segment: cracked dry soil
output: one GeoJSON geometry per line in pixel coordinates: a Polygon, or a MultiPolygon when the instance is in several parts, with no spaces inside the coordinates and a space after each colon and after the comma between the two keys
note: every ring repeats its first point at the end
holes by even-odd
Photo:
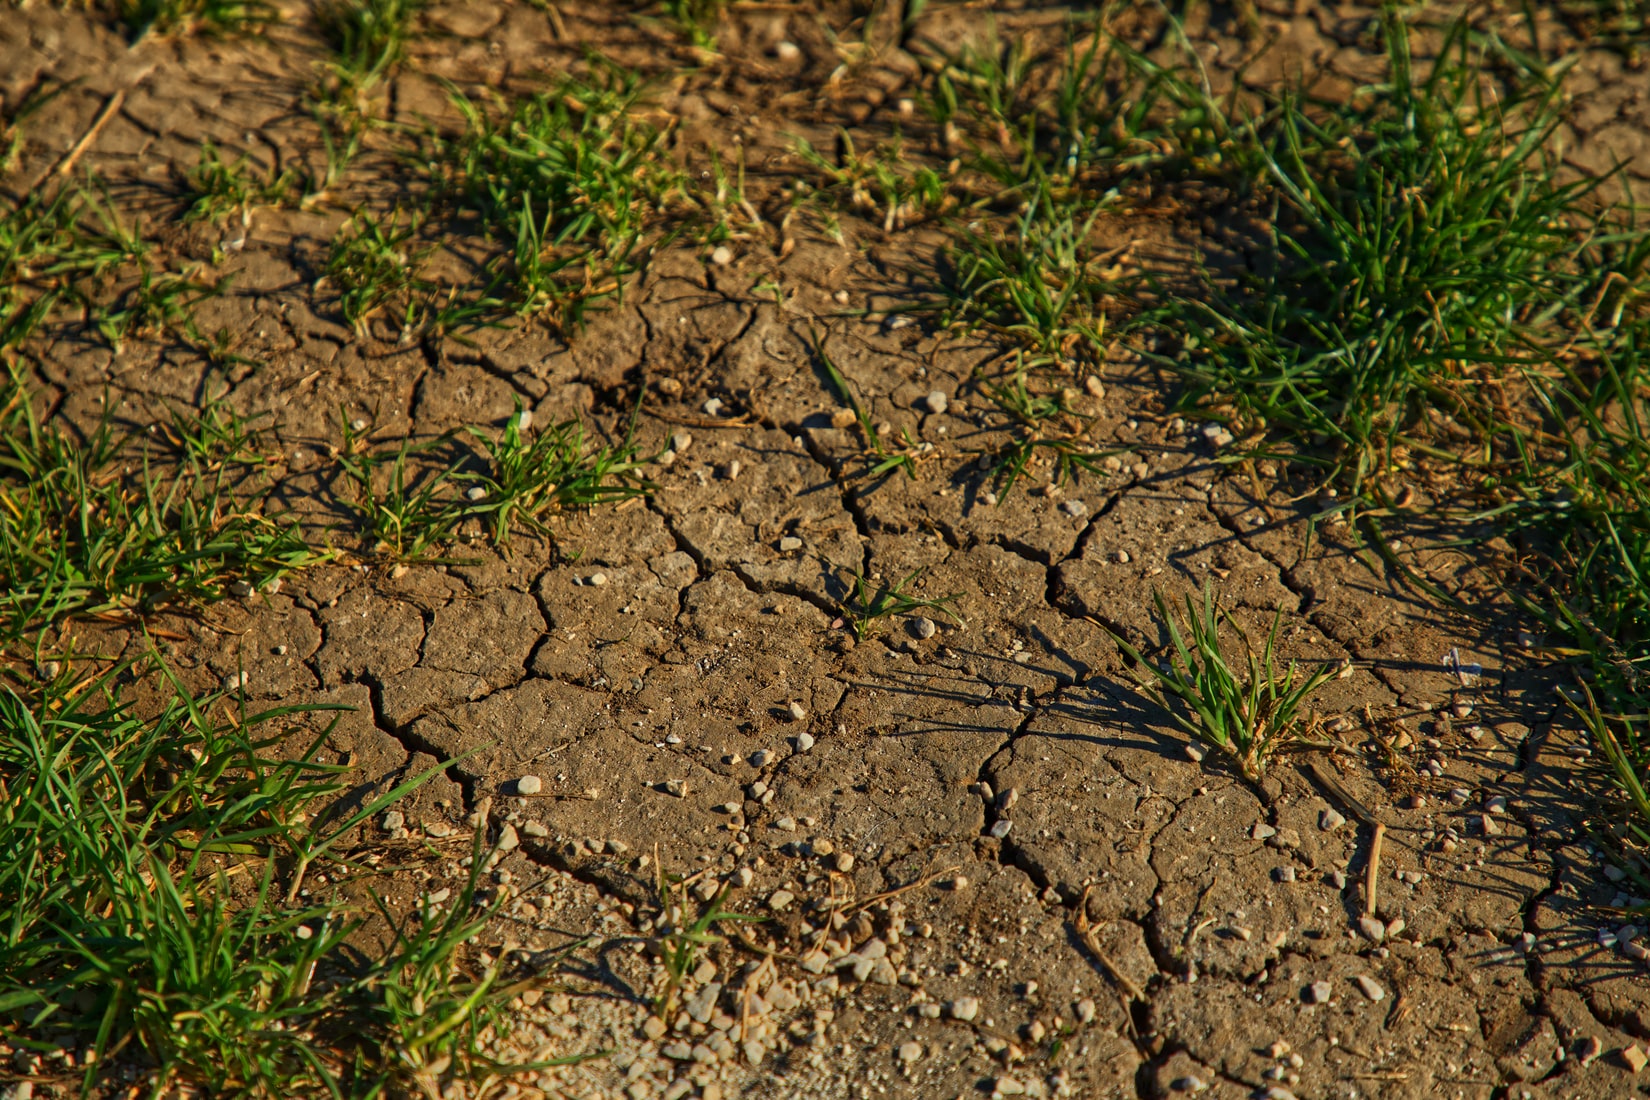
{"type": "MultiPolygon", "coordinates": [[[[344,215],[326,206],[256,211],[243,249],[223,259],[232,292],[202,305],[201,327],[242,333],[228,401],[245,413],[272,412],[280,500],[328,523],[324,466],[340,406],[383,440],[505,420],[519,400],[543,423],[578,414],[617,434],[639,392],[644,453],[674,447],[651,498],[566,519],[551,544],[518,539],[510,556],[460,545],[445,565],[334,565],[172,626],[179,674],[205,689],[242,670],[256,702],[348,704],[328,751],[359,769],[361,797],[441,760],[464,759],[409,800],[391,844],[420,840],[448,854],[376,888],[400,911],[456,885],[475,823],[514,840],[492,873],[511,900],[478,947],[533,967],[581,936],[556,992],[523,996],[501,1055],[606,1054],[509,1083],[508,1094],[647,1098],[1037,1095],[1385,1097],[1621,1097],[1642,1089],[1619,1052],[1650,1040],[1650,987],[1642,966],[1600,938],[1623,895],[1600,878],[1585,819],[1603,779],[1519,649],[1510,617],[1452,617],[1333,527],[1308,540],[1302,487],[1269,466],[1226,466],[1168,409],[1168,384],[1118,349],[1079,401],[1120,461],[1058,493],[1040,473],[997,501],[974,456],[1005,438],[974,379],[1002,348],[884,321],[879,313],[936,261],[939,232],[845,220],[845,242],[799,229],[788,249],[752,233],[724,266],[681,241],[656,252],[623,302],[569,343],[528,326],[404,344],[354,334],[316,284],[316,258],[344,215]],[[1351,665],[1315,699],[1349,750],[1317,761],[1389,823],[1378,885],[1379,943],[1358,932],[1371,831],[1288,756],[1257,789],[1187,743],[1136,695],[1101,624],[1154,643],[1151,589],[1177,596],[1209,578],[1242,621],[1259,629],[1283,606],[1286,656],[1351,665]],[[649,1021],[659,868],[690,876],[690,909],[727,883],[732,906],[769,917],[705,956],[669,1029],[649,1021]],[[834,623],[846,567],[892,581],[920,567],[919,594],[954,597],[961,618],[923,639],[903,621],[860,643],[834,623]],[[863,453],[809,343],[812,330],[879,420],[933,445],[916,478],[865,479],[863,453]],[[1484,670],[1469,687],[1442,663],[1453,647],[1484,670]]],[[[785,134],[883,125],[917,72],[898,48],[830,83],[832,4],[735,8],[716,61],[681,74],[665,32],[592,4],[553,23],[532,5],[437,4],[385,97],[390,119],[411,124],[443,110],[438,76],[468,85],[527,86],[592,45],[657,77],[684,158],[700,143],[744,146],[756,194],[798,169],[785,134]],[[780,39],[802,47],[790,71],[771,56],[780,39]]],[[[0,68],[9,102],[42,78],[81,80],[31,122],[20,178],[51,167],[117,90],[126,97],[86,157],[123,205],[162,229],[202,138],[283,165],[318,156],[300,97],[320,51],[299,7],[262,37],[126,43],[91,15],[33,6],[0,19],[0,68]]],[[[21,359],[66,421],[95,421],[106,393],[118,419],[139,427],[199,398],[212,368],[188,350],[134,339],[117,353],[65,326],[41,337],[21,359]]],[[[1650,97],[1614,53],[1584,53],[1572,140],[1578,164],[1644,156],[1650,97]]],[[[1280,41],[1244,77],[1276,81],[1294,57],[1350,81],[1368,68],[1367,8],[1307,1],[1262,22],[1280,41]]],[[[1495,566],[1494,540],[1453,547],[1421,517],[1401,532],[1407,566],[1458,591],[1495,566]]],[[[1214,197],[1166,193],[1114,229],[1168,256],[1210,231],[1214,197]]],[[[1257,45],[1219,13],[1188,28],[1226,74],[1257,45]]],[[[960,41],[982,14],[936,5],[918,26],[937,41],[960,41]]],[[[1002,33],[1047,32],[1065,10],[1004,11],[1002,33]]],[[[362,197],[395,173],[369,141],[362,197]]],[[[211,249],[197,227],[168,242],[182,256],[211,249]]],[[[112,626],[98,636],[107,653],[142,641],[112,626]]]]}

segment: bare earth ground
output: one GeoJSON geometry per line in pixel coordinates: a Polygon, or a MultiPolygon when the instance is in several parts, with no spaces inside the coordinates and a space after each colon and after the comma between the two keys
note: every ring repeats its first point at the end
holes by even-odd
{"type": "MultiPolygon", "coordinates": [[[[409,802],[390,849],[422,839],[445,854],[379,888],[398,912],[461,881],[475,812],[519,840],[492,876],[513,898],[477,950],[514,951],[529,970],[577,939],[557,992],[526,995],[501,1053],[602,1056],[503,1084],[501,1095],[717,1097],[1161,1096],[1204,1085],[1212,1097],[1622,1097],[1644,1089],[1619,1052],[1650,1041],[1650,984],[1641,965],[1599,941],[1624,902],[1589,846],[1588,795],[1604,786],[1506,615],[1451,616],[1334,527],[1306,539],[1307,490],[1270,467],[1221,465],[1201,435],[1167,411],[1169,384],[1118,348],[1084,401],[1117,468],[1051,492],[1046,468],[995,503],[974,456],[997,440],[973,372],[1000,350],[879,313],[933,278],[941,235],[844,216],[840,244],[811,224],[734,239],[727,264],[686,239],[660,249],[622,301],[569,342],[529,325],[398,344],[388,329],[362,337],[341,321],[318,265],[350,205],[393,193],[401,167],[374,140],[331,204],[261,211],[218,269],[235,281],[197,320],[238,334],[229,402],[245,414],[272,412],[282,500],[328,523],[323,459],[339,444],[339,409],[382,440],[504,421],[519,400],[541,424],[580,415],[617,437],[640,393],[642,452],[675,447],[650,499],[566,519],[551,545],[519,538],[507,558],[478,542],[449,551],[453,564],[325,566],[283,588],[168,622],[183,678],[204,691],[241,670],[256,701],[351,704],[330,748],[371,787],[476,749],[409,802]],[[1257,791],[1215,758],[1191,760],[1183,736],[1136,695],[1100,622],[1153,641],[1152,588],[1177,596],[1207,579],[1258,630],[1282,604],[1288,655],[1351,664],[1316,699],[1350,750],[1314,759],[1389,824],[1377,883],[1384,943],[1357,933],[1372,830],[1312,778],[1305,757],[1284,758],[1257,791]],[[708,953],[668,1034],[645,1030],[661,973],[649,952],[659,868],[690,875],[689,910],[728,882],[730,906],[772,918],[708,953]],[[954,597],[962,619],[923,639],[908,620],[860,643],[834,623],[844,573],[834,565],[894,580],[922,567],[921,594],[954,597]],[[811,330],[878,419],[933,445],[915,478],[862,476],[868,463],[809,342],[811,330]],[[1466,684],[1443,661],[1453,647],[1483,675],[1466,684]]],[[[841,76],[826,28],[848,25],[842,5],[740,4],[722,28],[720,57],[696,60],[671,32],[598,4],[562,4],[559,25],[530,4],[438,4],[384,102],[396,123],[446,114],[440,79],[524,88],[593,47],[652,74],[684,162],[742,145],[757,207],[796,173],[790,134],[888,133],[917,70],[897,47],[841,76]]],[[[0,17],[0,88],[11,102],[44,77],[80,82],[32,120],[12,189],[51,170],[117,91],[125,98],[81,160],[181,255],[210,255],[214,229],[165,230],[203,138],[271,164],[316,164],[319,146],[299,100],[321,51],[301,9],[256,38],[126,41],[93,15],[33,6],[0,17]]],[[[201,398],[211,367],[188,349],[132,339],[118,353],[67,324],[36,340],[22,359],[61,417],[87,425],[110,400],[118,419],[139,427],[201,398]]],[[[1368,71],[1366,7],[1301,0],[1242,24],[1222,8],[1189,27],[1214,70],[1227,73],[1275,34],[1245,78],[1264,85],[1303,65],[1351,85],[1368,71]]],[[[1581,55],[1571,159],[1596,170],[1621,157],[1650,177],[1650,79],[1607,49],[1581,55]]],[[[1231,215],[1219,199],[1166,189],[1107,231],[1158,256],[1178,256],[1231,215]]],[[[1398,532],[1407,565],[1450,586],[1492,592],[1497,545],[1427,529],[1425,498],[1398,532]]],[[[943,44],[979,31],[981,6],[934,6],[919,29],[943,44]]],[[[1066,9],[1002,7],[1000,34],[1058,27],[1066,9]]],[[[141,641],[114,628],[90,635],[106,654],[141,641]]]]}

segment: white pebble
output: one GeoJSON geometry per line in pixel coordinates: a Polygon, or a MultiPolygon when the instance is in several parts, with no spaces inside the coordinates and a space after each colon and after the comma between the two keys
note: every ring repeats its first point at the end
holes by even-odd
{"type": "Polygon", "coordinates": [[[718,245],[711,253],[711,262],[719,266],[724,266],[732,262],[733,258],[733,253],[731,249],[725,245],[718,245]]]}
{"type": "Polygon", "coordinates": [[[782,911],[789,907],[795,899],[795,895],[788,890],[780,889],[770,894],[767,900],[768,907],[776,912],[782,911]]]}
{"type": "Polygon", "coordinates": [[[948,407],[948,396],[942,391],[936,390],[931,392],[923,399],[923,403],[930,413],[937,414],[944,414],[948,407]]]}
{"type": "Polygon", "coordinates": [[[950,1018],[965,1022],[973,1021],[978,1014],[980,1006],[978,999],[970,996],[964,996],[949,1002],[945,1007],[946,1013],[950,1018]]]}
{"type": "Polygon", "coordinates": [[[774,54],[778,60],[786,62],[793,62],[801,56],[801,50],[797,45],[787,40],[782,40],[774,46],[774,54]]]}
{"type": "Polygon", "coordinates": [[[1319,981],[1311,984],[1304,992],[1303,998],[1307,1004],[1323,1004],[1329,1001],[1333,992],[1331,983],[1324,981],[1319,981]]]}
{"type": "Polygon", "coordinates": [[[486,489],[481,486],[473,486],[465,492],[466,499],[472,502],[479,502],[485,499],[487,495],[486,489]]]}
{"type": "Polygon", "coordinates": [[[919,639],[925,640],[933,637],[937,631],[937,626],[933,620],[925,616],[919,616],[912,621],[911,626],[912,633],[919,639]]]}
{"type": "Polygon", "coordinates": [[[902,1044],[898,1049],[897,1055],[900,1062],[907,1064],[916,1062],[922,1057],[923,1049],[920,1043],[915,1041],[909,1041],[902,1044]]]}
{"type": "Polygon", "coordinates": [[[1345,823],[1345,817],[1331,808],[1321,811],[1319,818],[1319,828],[1325,832],[1333,831],[1345,823]]]}
{"type": "Polygon", "coordinates": [[[989,833],[993,837],[1000,840],[1006,838],[1012,828],[1012,822],[1008,819],[1000,819],[991,826],[989,833]]]}
{"type": "Polygon", "coordinates": [[[789,705],[788,709],[791,719],[795,721],[801,721],[805,719],[807,715],[806,710],[800,702],[792,701],[789,705]]]}
{"type": "Polygon", "coordinates": [[[529,774],[521,776],[516,780],[515,787],[517,795],[529,796],[539,794],[542,789],[542,782],[539,776],[529,774]]]}
{"type": "Polygon", "coordinates": [[[392,832],[405,826],[405,818],[403,813],[399,811],[391,811],[384,814],[382,821],[382,828],[387,832],[392,832]]]}
{"type": "Polygon", "coordinates": [[[500,831],[499,839],[497,845],[497,851],[506,852],[516,849],[520,843],[518,834],[514,826],[506,823],[500,831]]]}
{"type": "Polygon", "coordinates": [[[591,575],[587,580],[589,585],[598,587],[606,585],[608,581],[608,576],[604,573],[598,572],[591,575]]]}
{"type": "Polygon", "coordinates": [[[798,735],[795,742],[797,751],[805,753],[811,750],[815,744],[815,738],[807,732],[803,732],[798,735]]]}
{"type": "MultiPolygon", "coordinates": [[[[706,400],[702,407],[707,416],[715,417],[719,415],[725,404],[718,398],[713,397],[706,400]]],[[[681,448],[677,448],[679,453],[681,448]]]]}
{"type": "Polygon", "coordinates": [[[1378,1002],[1384,999],[1386,992],[1383,987],[1370,977],[1363,975],[1357,975],[1351,980],[1366,997],[1373,1002],[1378,1002]]]}
{"type": "Polygon", "coordinates": [[[751,753],[748,759],[751,766],[758,768],[764,767],[769,761],[772,755],[766,750],[758,750],[751,753]]]}

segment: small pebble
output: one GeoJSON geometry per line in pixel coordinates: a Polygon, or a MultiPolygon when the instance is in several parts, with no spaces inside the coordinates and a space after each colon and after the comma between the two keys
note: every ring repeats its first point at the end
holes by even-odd
{"type": "Polygon", "coordinates": [[[749,763],[754,767],[759,768],[766,766],[770,762],[771,755],[768,750],[758,750],[750,754],[748,758],[749,763]]]}
{"type": "Polygon", "coordinates": [[[788,890],[780,889],[770,894],[767,900],[768,907],[776,912],[782,911],[789,907],[795,899],[795,895],[788,890]]]}
{"type": "Polygon", "coordinates": [[[1282,883],[1291,883],[1296,881],[1296,869],[1292,866],[1282,866],[1274,869],[1274,877],[1277,882],[1282,883]]]}
{"type": "Polygon", "coordinates": [[[481,486],[473,486],[465,492],[466,499],[472,502],[479,502],[487,498],[487,490],[481,486]]]}
{"type": "Polygon", "coordinates": [[[918,639],[925,640],[933,637],[937,631],[937,624],[931,619],[924,616],[919,616],[911,621],[910,628],[913,635],[918,639]]]}
{"type": "Polygon", "coordinates": [[[382,828],[387,832],[392,832],[405,826],[405,815],[399,811],[390,811],[383,815],[382,828]]]}
{"type": "Polygon", "coordinates": [[[839,872],[844,874],[851,873],[855,862],[855,857],[849,852],[838,852],[835,858],[835,869],[839,872]]]}
{"type": "Polygon", "coordinates": [[[1117,550],[1113,556],[1113,560],[1119,564],[1128,564],[1131,560],[1130,554],[1125,550],[1117,550]]]}
{"type": "Polygon", "coordinates": [[[1644,1050],[1636,1044],[1631,1044],[1621,1051],[1621,1058],[1632,1073],[1637,1074],[1643,1070],[1647,1064],[1650,1064],[1650,1055],[1646,1054],[1644,1050]]]}
{"type": "Polygon", "coordinates": [[[1178,1092],[1199,1093],[1206,1091],[1210,1086],[1200,1078],[1194,1075],[1189,1075],[1172,1080],[1170,1085],[1171,1089],[1178,1092]]]}
{"type": "Polygon", "coordinates": [[[1330,873],[1329,878],[1330,883],[1336,890],[1345,890],[1347,883],[1347,878],[1343,871],[1336,870],[1330,873]]]}
{"type": "Polygon", "coordinates": [[[1005,838],[1010,832],[1012,828],[1012,822],[1006,818],[1000,819],[992,824],[989,833],[992,837],[1000,840],[1005,838]]]}
{"type": "Polygon", "coordinates": [[[539,776],[533,775],[523,775],[516,780],[515,787],[517,795],[529,796],[539,794],[542,789],[542,782],[539,776]]]}
{"type": "Polygon", "coordinates": [[[1071,518],[1078,518],[1084,516],[1087,511],[1086,503],[1078,499],[1068,499],[1060,504],[1059,509],[1071,518]]]}
{"type": "Polygon", "coordinates": [[[949,1002],[945,1007],[945,1012],[950,1018],[965,1022],[973,1021],[979,1012],[979,1002],[976,998],[969,996],[964,996],[949,1002]]]}
{"type": "Polygon", "coordinates": [[[1318,824],[1320,829],[1327,832],[1335,830],[1346,823],[1343,815],[1331,808],[1321,811],[1318,824]]]}
{"type": "Polygon", "coordinates": [[[1384,999],[1387,991],[1372,978],[1364,975],[1358,975],[1353,977],[1352,981],[1371,1002],[1378,1002],[1384,999]]]}
{"type": "MultiPolygon", "coordinates": [[[[702,406],[703,410],[707,416],[714,417],[718,416],[725,405],[719,398],[713,397],[706,400],[702,406]]],[[[677,448],[679,454],[681,448],[677,448]]]]}
{"type": "Polygon", "coordinates": [[[1366,916],[1359,919],[1358,926],[1360,932],[1369,942],[1380,944],[1386,937],[1386,925],[1377,918],[1370,916],[1366,916]]]}
{"type": "Polygon", "coordinates": [[[1251,839],[1258,840],[1264,840],[1276,835],[1277,831],[1275,827],[1265,823],[1255,823],[1250,832],[1251,839]]]}
{"type": "Polygon", "coordinates": [[[587,584],[593,586],[604,586],[609,582],[606,573],[598,572],[591,575],[587,579],[587,584]]]}
{"type": "Polygon", "coordinates": [[[936,415],[946,413],[948,406],[948,397],[943,391],[935,390],[926,395],[922,402],[929,412],[936,415]]]}
{"type": "Polygon", "coordinates": [[[741,461],[734,460],[719,468],[719,475],[723,480],[732,481],[736,480],[742,471],[743,465],[741,461]]]}
{"type": "Polygon", "coordinates": [[[804,731],[798,735],[795,741],[796,750],[801,753],[805,753],[811,750],[814,746],[816,742],[814,736],[804,731]]]}
{"type": "Polygon", "coordinates": [[[792,536],[786,536],[779,540],[778,547],[781,552],[793,552],[801,549],[804,544],[802,539],[792,536]]]}
{"type": "Polygon", "coordinates": [[[906,1064],[914,1063],[922,1057],[923,1049],[920,1043],[915,1041],[909,1041],[900,1045],[897,1055],[900,1062],[906,1064]]]}
{"type": "Polygon", "coordinates": [[[794,818],[786,816],[779,818],[773,822],[772,828],[778,831],[785,832],[796,832],[797,824],[794,818]]]}
{"type": "Polygon", "coordinates": [[[793,62],[801,56],[801,49],[795,44],[785,39],[774,46],[774,53],[776,58],[785,62],[793,62]]]}
{"type": "Polygon", "coordinates": [[[733,258],[733,253],[731,249],[725,245],[718,245],[711,253],[711,262],[719,266],[724,266],[732,262],[733,258]]]}
{"type": "Polygon", "coordinates": [[[1185,747],[1185,755],[1194,762],[1201,762],[1205,759],[1206,753],[1202,747],[1194,743],[1188,743],[1185,747]]]}
{"type": "Polygon", "coordinates": [[[1497,795],[1487,799],[1485,803],[1486,811],[1491,814],[1505,814],[1507,807],[1507,798],[1502,795],[1497,795]]]}
{"type": "Polygon", "coordinates": [[[358,433],[368,429],[369,423],[365,418],[356,418],[351,421],[350,426],[352,431],[358,433]]]}
{"type": "Polygon", "coordinates": [[[1604,1047],[1602,1041],[1596,1036],[1589,1036],[1579,1044],[1577,1051],[1577,1058],[1580,1065],[1584,1068],[1603,1055],[1604,1047]]]}
{"type": "Polygon", "coordinates": [[[498,851],[505,852],[511,851],[519,847],[520,841],[515,826],[506,823],[501,829],[496,847],[498,851]]]}
{"type": "Polygon", "coordinates": [[[797,721],[801,721],[805,719],[807,715],[806,710],[800,702],[792,701],[788,707],[788,711],[792,720],[797,721]]]}
{"type": "Polygon", "coordinates": [[[686,780],[678,779],[667,780],[663,785],[665,793],[678,798],[685,798],[688,788],[686,780]]]}
{"type": "Polygon", "coordinates": [[[1307,987],[1303,993],[1303,1000],[1309,1004],[1326,1004],[1330,999],[1333,992],[1331,983],[1324,981],[1317,981],[1307,987]]]}

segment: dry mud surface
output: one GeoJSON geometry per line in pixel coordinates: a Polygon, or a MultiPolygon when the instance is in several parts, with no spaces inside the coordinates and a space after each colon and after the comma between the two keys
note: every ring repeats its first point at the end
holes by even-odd
{"type": "MultiPolygon", "coordinates": [[[[272,412],[284,500],[328,520],[317,460],[338,444],[338,409],[384,440],[504,421],[519,401],[542,423],[579,415],[616,434],[640,393],[643,452],[675,446],[650,498],[566,519],[550,544],[518,538],[509,557],[474,542],[442,564],[330,566],[172,626],[181,674],[205,689],[242,670],[255,701],[350,704],[330,746],[372,788],[468,752],[403,807],[405,836],[449,853],[387,887],[395,907],[457,885],[476,812],[516,842],[492,876],[513,898],[480,946],[535,967],[578,938],[555,991],[527,995],[501,1053],[602,1056],[508,1083],[505,1095],[680,1097],[1170,1096],[1205,1087],[1210,1097],[1622,1097],[1643,1090],[1622,1052],[1650,1042],[1650,981],[1612,939],[1624,901],[1587,841],[1597,764],[1562,723],[1510,617],[1451,615],[1334,527],[1306,539],[1311,500],[1273,467],[1229,466],[1167,408],[1169,383],[1120,353],[1081,397],[1116,468],[1051,491],[1045,468],[996,502],[974,456],[999,438],[974,372],[1001,350],[877,313],[931,274],[941,237],[845,217],[841,244],[813,231],[735,239],[725,265],[686,241],[657,250],[624,300],[569,343],[530,325],[402,344],[342,324],[316,265],[349,202],[395,182],[395,163],[368,150],[364,176],[337,208],[260,210],[221,270],[236,278],[200,324],[241,334],[229,401],[245,413],[272,412]],[[1287,655],[1348,666],[1315,700],[1348,751],[1281,759],[1257,789],[1215,757],[1194,760],[1182,734],[1137,696],[1101,623],[1153,643],[1152,588],[1177,598],[1206,580],[1258,631],[1281,604],[1287,655]],[[683,990],[686,1011],[664,1035],[649,1020],[658,868],[689,875],[689,909],[726,882],[730,906],[770,917],[712,952],[683,990]],[[938,616],[930,638],[906,619],[859,643],[836,622],[848,566],[891,581],[921,567],[920,594],[954,597],[963,626],[938,616]],[[932,445],[915,478],[862,476],[868,462],[810,343],[812,331],[879,420],[932,445]],[[1312,760],[1387,823],[1371,934],[1359,934],[1372,829],[1311,776],[1312,760]],[[1453,647],[1483,675],[1467,685],[1444,664],[1453,647]]],[[[478,2],[434,6],[385,107],[396,122],[443,110],[438,76],[478,85],[527,86],[592,46],[659,75],[658,108],[680,120],[678,143],[743,144],[755,194],[797,170],[788,135],[883,126],[915,73],[896,47],[841,79],[825,28],[850,20],[846,5],[739,4],[713,61],[603,5],[562,5],[560,30],[533,5],[478,2]]],[[[93,16],[35,5],[0,17],[0,88],[12,101],[41,78],[80,80],[32,121],[17,181],[51,169],[118,91],[125,98],[86,154],[121,203],[163,229],[202,139],[282,165],[319,156],[299,99],[320,50],[301,9],[260,37],[128,43],[93,16]]],[[[200,398],[209,368],[189,351],[134,339],[117,352],[68,328],[42,336],[22,360],[63,417],[86,423],[106,399],[134,426],[200,398]]],[[[1604,49],[1582,54],[1570,142],[1581,167],[1623,158],[1649,173],[1650,78],[1604,49]]],[[[1276,42],[1247,73],[1263,83],[1303,62],[1347,83],[1367,70],[1369,8],[1307,0],[1256,16],[1276,42]]],[[[1405,565],[1456,589],[1494,564],[1493,544],[1444,547],[1420,508],[1400,533],[1405,565]]],[[[1217,226],[1187,197],[1170,194],[1115,232],[1168,254],[1217,226]]],[[[1221,10],[1190,28],[1223,72],[1261,43],[1221,10]]],[[[927,32],[953,42],[979,25],[980,5],[934,5],[927,32]]],[[[1001,6],[1001,29],[1057,27],[1064,9],[1001,6]]],[[[176,231],[179,252],[212,248],[200,227],[176,231]]],[[[140,642],[112,629],[106,649],[140,642]]]]}

